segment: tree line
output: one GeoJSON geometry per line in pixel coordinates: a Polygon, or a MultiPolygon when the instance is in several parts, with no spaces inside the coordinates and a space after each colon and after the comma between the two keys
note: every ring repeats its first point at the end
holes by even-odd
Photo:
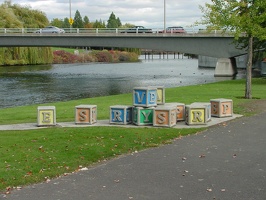
{"type": "MultiPolygon", "coordinates": [[[[39,10],[35,10],[28,6],[22,6],[18,4],[13,4],[9,1],[5,1],[4,3],[0,5],[0,28],[42,28],[46,26],[51,25],[57,26],[63,28],[70,28],[69,18],[65,18],[64,20],[58,19],[59,18],[53,19],[50,23],[45,13],[39,10]]],[[[49,64],[53,62],[53,58],[54,56],[51,47],[5,47],[0,49],[0,65],[16,65],[39,64],[49,64]]],[[[74,19],[73,28],[117,28],[122,26],[120,19],[116,17],[112,11],[106,25],[106,23],[101,20],[97,20],[94,22],[90,22],[88,17],[86,16],[82,18],[79,11],[77,9],[74,19]]],[[[138,54],[140,52],[136,49],[122,49],[128,51],[132,51],[138,54]]],[[[134,25],[127,24],[125,25],[129,27],[134,25]]]]}
{"type": "MultiPolygon", "coordinates": [[[[108,20],[107,19],[107,23],[104,21],[100,19],[93,22],[90,21],[88,16],[84,16],[83,18],[78,10],[75,13],[73,20],[74,20],[73,24],[72,25],[73,28],[129,28],[135,26],[132,24],[127,23],[123,25],[121,22],[120,18],[116,16],[113,12],[111,13],[108,20]]],[[[55,18],[51,21],[51,25],[63,28],[68,28],[71,26],[69,22],[69,18],[67,17],[63,19],[55,18]]]]}

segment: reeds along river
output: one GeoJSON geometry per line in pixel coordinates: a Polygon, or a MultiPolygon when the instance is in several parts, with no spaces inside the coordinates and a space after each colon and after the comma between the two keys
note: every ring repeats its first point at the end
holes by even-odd
{"type": "Polygon", "coordinates": [[[134,87],[143,86],[165,86],[166,88],[215,82],[222,80],[214,77],[214,69],[204,69],[198,68],[198,63],[197,59],[189,59],[185,57],[182,59],[174,59],[173,55],[169,55],[167,59],[160,59],[155,56],[149,60],[142,59],[140,63],[118,63],[104,64],[98,63],[76,64],[61,64],[45,66],[26,66],[0,67],[0,108],[12,107],[24,105],[45,103],[100,96],[105,96],[126,93],[131,93],[134,87]]]}

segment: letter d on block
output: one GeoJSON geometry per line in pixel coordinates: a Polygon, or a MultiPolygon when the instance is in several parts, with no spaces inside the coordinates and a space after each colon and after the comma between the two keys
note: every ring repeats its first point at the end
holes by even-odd
{"type": "Polygon", "coordinates": [[[37,126],[51,126],[56,125],[56,114],[55,107],[53,106],[39,106],[37,110],[38,110],[37,117],[37,126]]]}

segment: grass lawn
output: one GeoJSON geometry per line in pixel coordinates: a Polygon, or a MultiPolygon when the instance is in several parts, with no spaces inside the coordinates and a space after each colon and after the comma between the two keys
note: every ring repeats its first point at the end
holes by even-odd
{"type": "MultiPolygon", "coordinates": [[[[161,128],[137,128],[101,127],[77,128],[63,128],[53,127],[44,129],[20,131],[0,131],[0,191],[4,191],[8,187],[17,187],[39,182],[79,170],[82,167],[88,166],[94,163],[120,155],[137,151],[151,147],[156,147],[161,145],[170,143],[173,139],[206,130],[197,128],[185,129],[161,128]]],[[[234,106],[234,113],[240,114],[248,116],[256,113],[246,105],[255,105],[258,99],[266,99],[266,78],[253,79],[252,93],[255,99],[251,100],[243,99],[245,87],[245,80],[238,80],[192,86],[169,88],[166,89],[166,102],[181,102],[187,104],[195,102],[208,102],[214,98],[228,98],[233,100],[234,106]]],[[[123,105],[132,105],[132,94],[123,94],[113,96],[90,98],[64,102],[49,103],[41,105],[52,105],[56,107],[57,122],[74,121],[74,107],[81,104],[93,104],[97,105],[98,119],[109,119],[109,106],[118,104],[123,105]]],[[[37,122],[37,105],[0,109],[0,124],[11,124],[18,123],[37,122]]]]}

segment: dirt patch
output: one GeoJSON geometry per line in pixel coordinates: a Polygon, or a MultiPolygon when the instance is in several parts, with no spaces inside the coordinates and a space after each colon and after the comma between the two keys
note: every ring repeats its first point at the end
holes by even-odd
{"type": "Polygon", "coordinates": [[[248,112],[255,113],[259,114],[258,113],[266,112],[266,101],[265,99],[261,100],[259,99],[255,99],[249,102],[245,102],[247,103],[241,104],[246,108],[244,109],[248,112]]]}

